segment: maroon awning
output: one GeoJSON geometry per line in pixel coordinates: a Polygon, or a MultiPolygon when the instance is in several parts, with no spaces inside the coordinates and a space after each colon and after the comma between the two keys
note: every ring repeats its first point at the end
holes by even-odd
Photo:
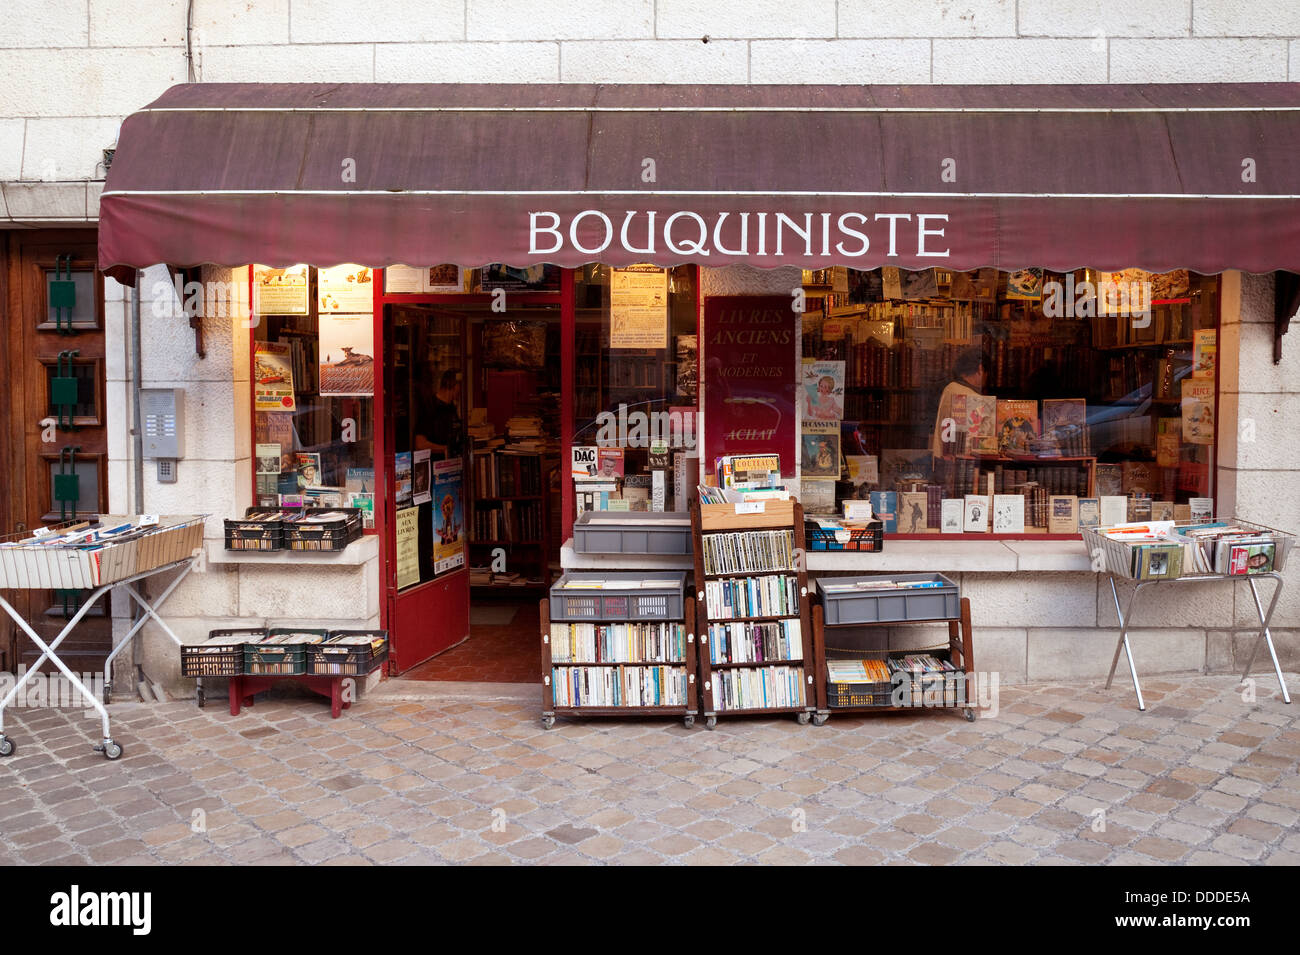
{"type": "Polygon", "coordinates": [[[1292,84],[1122,86],[840,87],[201,84],[176,87],[125,120],[100,207],[100,266],[221,264],[393,264],[676,263],[823,266],[1122,268],[1268,271],[1300,267],[1300,89],[1292,84]]]}

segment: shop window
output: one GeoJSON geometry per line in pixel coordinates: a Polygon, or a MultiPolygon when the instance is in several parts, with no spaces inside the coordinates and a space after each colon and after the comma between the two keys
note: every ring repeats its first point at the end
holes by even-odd
{"type": "Polygon", "coordinates": [[[256,502],[259,506],[355,506],[366,510],[366,526],[373,527],[374,485],[374,392],[377,373],[373,337],[373,270],[355,265],[319,270],[305,266],[281,269],[253,267],[254,316],[253,369],[254,446],[256,502]]]}
{"type": "Polygon", "coordinates": [[[838,269],[804,273],[808,307],[803,324],[801,499],[809,513],[842,513],[845,499],[873,497],[890,534],[957,533],[967,495],[1020,496],[992,514],[998,525],[983,530],[1016,534],[1076,533],[1079,521],[1123,519],[1182,519],[1212,496],[1218,278],[1181,272],[1051,273],[1036,269],[973,272],[838,269]],[[814,441],[839,449],[839,473],[811,478],[814,441]]]}
{"type": "Polygon", "coordinates": [[[664,269],[644,265],[620,270],[594,264],[579,271],[575,278],[575,354],[573,392],[573,445],[588,450],[587,476],[575,482],[576,509],[683,510],[696,484],[696,409],[699,391],[697,270],[693,265],[664,269]]]}

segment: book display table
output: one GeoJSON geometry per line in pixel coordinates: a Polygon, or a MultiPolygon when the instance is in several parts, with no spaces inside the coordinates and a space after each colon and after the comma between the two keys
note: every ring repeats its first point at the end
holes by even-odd
{"type": "MultiPolygon", "coordinates": [[[[48,659],[97,712],[102,720],[102,741],[93,747],[111,761],[121,757],[123,747],[111,738],[110,720],[106,705],[112,688],[109,681],[113,659],[130,644],[148,620],[153,620],[179,647],[182,643],[156,612],[194,567],[196,549],[202,545],[203,517],[164,517],[155,524],[141,525],[138,519],[106,516],[101,521],[102,528],[125,528],[117,536],[87,539],[75,544],[42,544],[28,534],[9,538],[0,545],[0,588],[45,590],[58,588],[90,590],[77,612],[48,644],[8,601],[0,595],[0,606],[42,652],[37,660],[0,701],[0,758],[14,754],[16,744],[4,734],[4,712],[28,682],[36,678],[43,663],[48,659]],[[119,585],[145,611],[105,660],[105,701],[98,700],[57,655],[59,647],[105,592],[119,585]],[[174,570],[181,571],[156,599],[148,600],[137,586],[142,580],[174,570]]],[[[84,526],[52,530],[56,536],[81,534],[84,526]]],[[[95,531],[84,529],[88,538],[95,531]]]]}
{"type": "Polygon", "coordinates": [[[1292,703],[1269,628],[1282,591],[1283,581],[1281,576],[1294,536],[1265,526],[1235,521],[1171,522],[1167,531],[1175,536],[1143,535],[1127,540],[1110,535],[1126,527],[1085,529],[1084,540],[1091,553],[1104,561],[1119,622],[1119,637],[1104,688],[1110,689],[1122,651],[1126,657],[1140,712],[1146,710],[1129,638],[1138,595],[1151,586],[1219,582],[1247,583],[1250,590],[1259,623],[1258,636],[1242,674],[1243,682],[1253,668],[1261,644],[1266,646],[1286,704],[1292,703]],[[1250,536],[1234,540],[1186,539],[1186,532],[1215,526],[1245,530],[1250,536]],[[1276,582],[1266,611],[1256,583],[1265,578],[1276,582]],[[1117,580],[1132,580],[1136,583],[1123,607],[1119,598],[1117,580]],[[1266,569],[1254,570],[1248,565],[1262,553],[1267,557],[1266,569]],[[1234,559],[1233,549],[1241,549],[1241,560],[1234,559]]]}

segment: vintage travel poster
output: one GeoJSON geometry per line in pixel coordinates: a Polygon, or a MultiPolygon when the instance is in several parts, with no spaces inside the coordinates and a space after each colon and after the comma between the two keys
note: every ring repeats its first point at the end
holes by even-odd
{"type": "Polygon", "coordinates": [[[255,388],[254,405],[255,411],[293,412],[297,409],[293,381],[291,348],[288,344],[258,341],[255,347],[254,359],[255,371],[255,388]]]}
{"type": "Polygon", "coordinates": [[[333,396],[373,396],[375,379],[373,334],[374,322],[372,311],[361,314],[330,314],[322,312],[319,317],[319,378],[321,394],[333,396]]]}
{"type": "Polygon", "coordinates": [[[727,454],[778,453],[786,476],[794,477],[794,463],[798,460],[796,432],[799,371],[796,315],[789,296],[716,296],[705,300],[702,336],[705,424],[705,461],[727,454]]]}

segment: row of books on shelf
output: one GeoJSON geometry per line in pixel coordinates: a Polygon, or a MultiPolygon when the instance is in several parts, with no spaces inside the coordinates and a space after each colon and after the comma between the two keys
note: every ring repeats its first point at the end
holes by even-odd
{"type": "Polygon", "coordinates": [[[686,637],[684,624],[670,622],[570,623],[551,623],[551,660],[556,663],[682,663],[686,653],[686,637]]]}
{"type": "Polygon", "coordinates": [[[542,518],[542,509],[539,501],[515,501],[505,500],[497,507],[485,507],[480,504],[473,510],[473,532],[475,541],[498,541],[519,542],[536,541],[542,538],[545,529],[542,518]]]}
{"type": "Polygon", "coordinates": [[[721,620],[745,617],[776,616],[798,614],[800,610],[800,585],[796,576],[770,575],[725,579],[706,580],[703,584],[707,614],[710,619],[721,620]]]}
{"type": "Polygon", "coordinates": [[[552,667],[551,674],[554,704],[559,707],[648,707],[652,706],[681,707],[690,705],[686,669],[680,666],[589,667],[581,666],[552,667]]]}
{"type": "Polygon", "coordinates": [[[540,495],[542,491],[542,462],[540,456],[532,453],[513,453],[505,450],[497,451],[476,450],[474,454],[473,475],[475,494],[479,497],[506,497],[540,495]]]}
{"type": "Polygon", "coordinates": [[[471,566],[469,573],[469,584],[473,587],[537,587],[545,583],[542,577],[526,575],[516,571],[496,572],[492,570],[490,566],[471,566]]]}
{"type": "Polygon", "coordinates": [[[751,622],[710,623],[707,630],[709,646],[709,659],[712,664],[745,663],[767,663],[783,661],[798,661],[803,659],[802,632],[798,617],[784,620],[757,623],[751,622]]]}
{"type": "Polygon", "coordinates": [[[794,549],[792,530],[769,530],[730,533],[722,532],[704,534],[702,541],[704,573],[709,575],[780,571],[793,569],[794,549]]]}
{"type": "Polygon", "coordinates": [[[719,711],[758,709],[801,708],[806,707],[804,668],[777,666],[751,669],[739,668],[712,672],[714,706],[719,711]]]}

